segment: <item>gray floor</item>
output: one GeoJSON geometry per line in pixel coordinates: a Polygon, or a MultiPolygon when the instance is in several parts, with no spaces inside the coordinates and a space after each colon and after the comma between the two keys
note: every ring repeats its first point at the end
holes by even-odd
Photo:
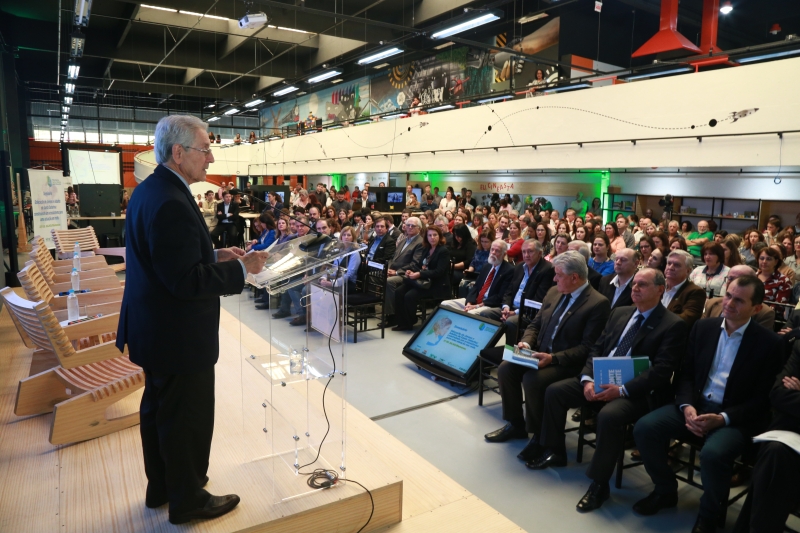
{"type": "MultiPolygon", "coordinates": [[[[492,392],[487,393],[483,407],[477,406],[477,392],[432,379],[429,373],[420,370],[400,353],[410,335],[387,330],[385,339],[381,340],[379,331],[359,335],[359,342],[347,346],[348,373],[347,400],[424,458],[527,531],[540,531],[554,527],[564,532],[591,531],[598,532],[653,531],[657,532],[690,531],[698,510],[700,490],[681,484],[679,490],[679,507],[648,518],[632,514],[631,505],[651,491],[650,480],[643,468],[625,470],[622,489],[612,489],[611,499],[598,511],[584,515],[577,512],[574,507],[590,484],[584,472],[593,450],[586,448],[583,466],[575,462],[576,432],[568,434],[569,467],[538,472],[530,471],[515,456],[526,443],[518,440],[503,444],[487,444],[482,434],[502,426],[499,396],[492,392]],[[414,409],[409,408],[461,395],[457,398],[414,409]]],[[[264,335],[269,311],[255,310],[248,295],[222,298],[223,306],[259,334],[264,335]]],[[[740,507],[739,502],[730,509],[726,530],[731,531],[740,507]]],[[[289,327],[287,319],[280,321],[287,335],[300,335],[303,327],[289,327]]]]}

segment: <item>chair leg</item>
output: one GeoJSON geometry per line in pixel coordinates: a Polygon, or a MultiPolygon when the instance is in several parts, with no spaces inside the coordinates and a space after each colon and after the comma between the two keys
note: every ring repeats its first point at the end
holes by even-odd
{"type": "Polygon", "coordinates": [[[102,436],[131,427],[139,423],[139,411],[113,419],[107,419],[106,410],[110,407],[144,386],[144,380],[141,381],[115,393],[109,395],[102,399],[94,400],[91,392],[87,392],[59,404],[55,406],[50,435],[50,443],[54,445],[84,441],[102,436]]]}
{"type": "MultiPolygon", "coordinates": [[[[621,488],[623,474],[624,462],[625,448],[623,444],[620,452],[617,463],[616,471],[616,475],[615,486],[618,490],[621,488]]],[[[627,424],[623,428],[623,437],[627,432],[627,424]]]]}
{"type": "Polygon", "coordinates": [[[52,412],[56,404],[67,400],[76,394],[85,391],[77,389],[70,391],[58,377],[54,369],[49,369],[20,381],[18,388],[14,411],[16,416],[23,416],[43,414],[52,412]]]}
{"type": "Polygon", "coordinates": [[[354,332],[354,344],[357,344],[357,336],[359,324],[360,317],[359,312],[360,308],[356,308],[354,311],[354,318],[353,322],[354,332]]]}
{"type": "Polygon", "coordinates": [[[578,436],[577,455],[576,459],[577,463],[582,463],[583,454],[583,450],[585,443],[584,434],[586,425],[585,424],[585,413],[587,406],[584,402],[584,404],[581,408],[581,414],[580,418],[578,436]]]}
{"type": "Polygon", "coordinates": [[[478,381],[479,379],[478,388],[478,405],[483,406],[484,381],[484,364],[483,359],[479,357],[479,374],[478,381]]]}
{"type": "Polygon", "coordinates": [[[689,455],[688,467],[687,472],[687,476],[690,484],[694,483],[694,476],[696,460],[696,451],[694,446],[689,445],[690,450],[689,455]]]}

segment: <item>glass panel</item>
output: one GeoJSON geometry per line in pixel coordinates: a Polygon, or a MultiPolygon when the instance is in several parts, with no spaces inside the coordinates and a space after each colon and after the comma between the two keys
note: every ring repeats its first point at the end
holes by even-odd
{"type": "Polygon", "coordinates": [[[86,132],[86,142],[89,143],[99,143],[100,141],[100,135],[97,133],[86,132]]]}
{"type": "Polygon", "coordinates": [[[102,135],[102,142],[105,144],[112,144],[117,142],[117,135],[114,133],[105,133],[105,131],[102,135]]]}

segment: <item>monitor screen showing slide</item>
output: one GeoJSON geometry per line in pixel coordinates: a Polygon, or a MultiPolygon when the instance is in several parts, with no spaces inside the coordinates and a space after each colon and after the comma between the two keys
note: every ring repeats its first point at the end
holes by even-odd
{"type": "Polygon", "coordinates": [[[106,152],[69,149],[68,153],[71,179],[73,184],[121,185],[120,153],[116,151],[106,152]]]}
{"type": "Polygon", "coordinates": [[[400,192],[388,192],[387,195],[387,203],[395,204],[404,202],[404,193],[400,192]]]}
{"type": "Polygon", "coordinates": [[[492,320],[452,309],[439,307],[423,327],[411,339],[403,351],[409,353],[460,377],[466,377],[472,370],[482,349],[491,346],[495,346],[502,332],[500,324],[492,320]]]}

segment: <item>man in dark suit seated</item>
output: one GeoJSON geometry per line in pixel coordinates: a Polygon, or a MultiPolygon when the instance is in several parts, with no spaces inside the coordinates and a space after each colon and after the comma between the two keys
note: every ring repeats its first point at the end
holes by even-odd
{"type": "Polygon", "coordinates": [[[484,313],[491,313],[493,307],[500,307],[503,297],[509,286],[514,272],[514,267],[504,259],[507,251],[507,243],[500,240],[495,240],[490,247],[490,252],[488,261],[481,269],[475,284],[471,288],[466,298],[451,299],[442,302],[441,306],[453,308],[473,314],[484,316],[484,313]]]}
{"type": "Polygon", "coordinates": [[[235,244],[235,240],[238,234],[239,205],[232,200],[233,197],[230,191],[223,192],[223,202],[218,203],[216,216],[218,221],[217,225],[211,232],[211,236],[217,249],[221,248],[223,243],[221,237],[223,233],[227,235],[226,240],[226,245],[230,246],[235,244]]]}
{"type": "Polygon", "coordinates": [[[595,290],[599,290],[602,275],[590,267],[588,267],[588,261],[591,256],[591,251],[588,243],[577,240],[573,240],[568,245],[568,251],[575,251],[581,254],[587,262],[588,274],[587,278],[590,284],[595,290]]]}
{"type": "MultiPolygon", "coordinates": [[[[775,310],[771,307],[767,305],[762,305],[760,310],[752,317],[754,321],[771,331],[773,330],[775,319],[775,310]]],[[[702,318],[715,318],[721,316],[723,307],[723,296],[707,299],[702,318]]],[[[728,274],[728,283],[730,283],[735,279],[744,275],[753,275],[753,269],[746,265],[738,265],[731,268],[728,274]]]]}
{"type": "MultiPolygon", "coordinates": [[[[783,533],[789,515],[800,503],[800,491],[797,483],[800,478],[800,454],[783,442],[766,442],[759,444],[760,448],[753,471],[750,489],[734,528],[734,533],[783,533]]],[[[796,341],[790,358],[783,371],[776,379],[770,394],[770,400],[773,410],[773,418],[769,427],[769,431],[785,431],[800,435],[800,342],[796,341]]]]}
{"type": "Polygon", "coordinates": [[[693,257],[685,250],[675,250],[669,254],[665,269],[666,289],[662,299],[662,304],[686,322],[690,331],[701,315],[706,301],[706,294],[704,290],[689,280],[688,277],[694,267],[693,257]]]}
{"type": "Polygon", "coordinates": [[[372,261],[377,263],[386,264],[394,255],[396,247],[395,239],[387,233],[388,227],[385,217],[381,216],[374,219],[374,227],[375,235],[368,241],[365,257],[367,261],[372,261]]]}
{"type": "Polygon", "coordinates": [[[418,217],[408,217],[403,225],[404,233],[397,242],[394,255],[388,265],[387,275],[386,294],[384,303],[386,319],[386,327],[392,327],[396,325],[394,304],[395,290],[402,284],[405,272],[411,269],[417,270],[421,267],[421,263],[424,252],[424,247],[421,232],[422,223],[418,217]]]}
{"type": "Polygon", "coordinates": [[[534,239],[529,239],[522,244],[522,262],[515,267],[514,274],[508,289],[504,295],[502,308],[493,309],[491,313],[483,315],[496,320],[501,319],[506,327],[506,344],[513,345],[517,343],[520,321],[522,319],[522,328],[526,328],[530,321],[526,316],[532,316],[536,313],[536,309],[526,306],[526,302],[536,302],[540,305],[544,297],[552,286],[555,273],[552,264],[542,258],[542,247],[540,242],[534,239]]]}
{"type": "Polygon", "coordinates": [[[567,465],[564,426],[568,410],[589,401],[583,408],[597,411],[596,448],[586,475],[593,480],[587,492],[577,505],[577,511],[586,512],[598,509],[609,496],[609,481],[624,443],[623,429],[650,411],[673,400],[671,380],[684,351],[688,329],[684,321],[666,310],[660,301],[664,291],[665,279],[660,271],[646,268],[636,274],[632,283],[632,298],[635,306],[613,309],[601,336],[592,348],[585,366],[580,376],[554,383],[546,390],[544,414],[540,443],[545,451],[537,458],[527,463],[528,468],[537,469],[567,465]],[[593,361],[594,357],[629,357],[647,356],[650,361],[651,367],[622,385],[603,384],[601,393],[595,393],[593,361]]]}
{"type": "Polygon", "coordinates": [[[128,206],[126,222],[127,272],[116,343],[121,352],[127,343],[130,360],[144,369],[145,383],[140,410],[140,429],[147,483],[145,505],[151,509],[169,503],[169,522],[178,524],[201,518],[213,518],[231,511],[239,502],[238,495],[214,496],[205,490],[214,425],[215,365],[219,356],[220,295],[241,293],[247,273],[261,272],[268,253],[256,251],[246,255],[239,249],[228,248],[213,250],[207,227],[189,188],[191,184],[205,181],[208,165],[214,161],[206,124],[194,116],[170,115],[159,120],[155,132],[155,156],[159,164],[148,178],[139,185],[128,206]]]}
{"type": "MultiPolygon", "coordinates": [[[[555,284],[544,297],[541,308],[525,331],[518,346],[532,350],[539,361],[539,370],[533,369],[506,361],[501,362],[498,371],[498,378],[503,407],[503,417],[508,423],[503,428],[484,435],[487,442],[503,442],[513,438],[527,438],[528,433],[534,433],[534,437],[518,456],[522,460],[528,461],[538,456],[542,451],[539,447],[545,392],[549,385],[569,377],[577,376],[584,364],[591,348],[600,336],[610,312],[610,305],[607,299],[592,288],[586,278],[588,267],[584,258],[576,252],[568,251],[554,258],[555,284]],[[523,417],[523,388],[526,412],[523,417]]],[[[504,346],[482,350],[481,355],[486,358],[498,362],[502,357],[504,346]]]]}
{"type": "Polygon", "coordinates": [[[756,276],[740,276],[728,286],[723,301],[723,317],[698,321],[692,329],[686,354],[676,388],[676,398],[673,405],[667,405],[641,419],[634,429],[634,436],[646,469],[655,486],[651,494],[634,505],[634,511],[647,516],[677,504],[677,482],[670,466],[667,450],[670,439],[689,439],[696,436],[704,442],[700,457],[703,494],[700,500],[700,511],[692,533],[715,532],[720,512],[728,498],[734,460],[748,448],[752,436],[764,429],[768,419],[770,390],[781,363],[778,336],[751,320],[763,303],[764,285],[756,276]]]}
{"type": "Polygon", "coordinates": [[[631,289],[630,284],[637,270],[639,261],[639,253],[629,247],[618,251],[615,255],[614,268],[614,273],[602,276],[598,291],[611,301],[612,310],[618,307],[634,305],[631,296],[631,289]]]}

